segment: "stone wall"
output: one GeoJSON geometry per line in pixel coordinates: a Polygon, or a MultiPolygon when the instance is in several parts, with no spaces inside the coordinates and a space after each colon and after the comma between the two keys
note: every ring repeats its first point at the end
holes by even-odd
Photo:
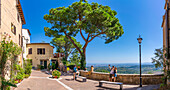
{"type": "MultiPolygon", "coordinates": [[[[125,84],[139,84],[140,80],[139,82],[139,76],[141,75],[137,74],[118,74],[117,77],[116,82],[123,82],[125,84]]],[[[89,78],[87,79],[100,80],[109,80],[109,73],[93,72],[84,71],[80,71],[80,75],[89,78]]],[[[154,75],[156,74],[143,74],[142,77],[142,83],[146,85],[147,83],[147,85],[150,84],[158,84],[162,83],[162,79],[163,75],[161,74],[157,75],[159,74],[154,75]]]]}

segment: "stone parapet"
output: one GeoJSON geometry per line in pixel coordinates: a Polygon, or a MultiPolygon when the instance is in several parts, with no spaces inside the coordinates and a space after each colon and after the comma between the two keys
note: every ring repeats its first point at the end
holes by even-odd
{"type": "MultiPolygon", "coordinates": [[[[123,82],[125,84],[139,84],[140,80],[139,82],[140,75],[138,74],[118,74],[117,77],[116,82],[123,82]]],[[[158,84],[162,83],[162,80],[163,74],[142,74],[142,84],[147,85],[151,85],[158,84]]],[[[80,75],[89,78],[87,79],[100,80],[109,80],[109,73],[96,72],[80,71],[80,75]]]]}

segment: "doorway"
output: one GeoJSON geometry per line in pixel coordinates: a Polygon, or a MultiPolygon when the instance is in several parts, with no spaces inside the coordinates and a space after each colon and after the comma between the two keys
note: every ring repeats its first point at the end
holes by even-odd
{"type": "Polygon", "coordinates": [[[44,69],[47,69],[47,61],[44,61],[44,69]]]}

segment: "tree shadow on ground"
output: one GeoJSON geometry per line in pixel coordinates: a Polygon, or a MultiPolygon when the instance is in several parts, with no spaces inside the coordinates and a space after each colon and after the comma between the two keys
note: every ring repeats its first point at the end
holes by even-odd
{"type": "Polygon", "coordinates": [[[73,76],[73,73],[69,73],[61,72],[61,76],[73,76]]]}

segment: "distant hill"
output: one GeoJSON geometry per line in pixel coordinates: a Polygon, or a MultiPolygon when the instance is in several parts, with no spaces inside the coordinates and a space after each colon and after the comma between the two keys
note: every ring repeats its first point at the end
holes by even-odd
{"type": "MultiPolygon", "coordinates": [[[[118,73],[121,74],[139,74],[139,68],[140,70],[139,65],[139,63],[122,63],[118,64],[120,63],[116,63],[114,64],[110,64],[112,67],[113,65],[118,68],[118,73]]],[[[142,63],[142,73],[145,74],[155,74],[162,73],[162,72],[161,68],[155,68],[155,66],[151,63],[142,63]]],[[[108,64],[94,64],[90,63],[92,64],[87,64],[87,69],[90,70],[90,66],[93,65],[94,67],[94,71],[99,72],[104,72],[108,73],[110,71],[108,67],[108,64]]]]}

